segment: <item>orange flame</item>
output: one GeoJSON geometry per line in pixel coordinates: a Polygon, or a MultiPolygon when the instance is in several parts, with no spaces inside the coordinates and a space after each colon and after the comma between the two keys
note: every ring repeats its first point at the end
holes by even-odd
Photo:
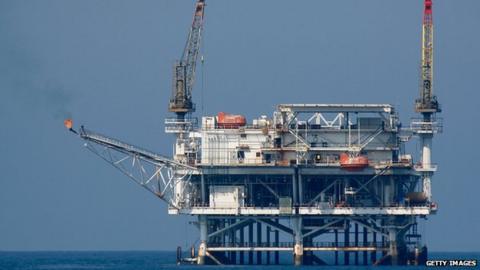
{"type": "Polygon", "coordinates": [[[64,124],[67,129],[72,129],[73,125],[73,123],[72,119],[66,119],[65,121],[64,119],[64,124]]]}

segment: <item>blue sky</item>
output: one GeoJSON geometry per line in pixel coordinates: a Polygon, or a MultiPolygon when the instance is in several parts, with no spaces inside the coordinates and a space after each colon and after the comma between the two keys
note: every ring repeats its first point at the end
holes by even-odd
{"type": "MultiPolygon", "coordinates": [[[[170,250],[196,238],[197,230],[188,224],[189,217],[168,216],[164,204],[84,149],[80,140],[65,131],[62,121],[65,116],[72,116],[77,123],[167,155],[171,154],[172,137],[163,133],[163,119],[168,116],[167,105],[171,89],[171,64],[180,56],[191,20],[193,1],[143,0],[68,1],[58,0],[30,1],[0,0],[0,154],[0,250],[170,250]]],[[[203,85],[204,111],[208,114],[224,111],[245,114],[248,119],[262,114],[271,115],[277,103],[391,103],[396,105],[405,126],[413,115],[413,101],[418,94],[422,5],[420,0],[389,1],[381,0],[230,1],[210,0],[206,10],[206,26],[204,46],[205,64],[203,85]]],[[[441,166],[433,181],[433,194],[441,210],[427,222],[426,237],[431,250],[452,251],[480,251],[480,212],[475,202],[480,186],[476,173],[478,150],[476,136],[480,131],[476,121],[480,115],[478,103],[480,96],[475,79],[480,76],[480,35],[480,2],[475,0],[434,0],[435,40],[435,90],[444,110],[445,132],[434,139],[434,161],[441,166]]],[[[201,108],[202,87],[195,87],[194,96],[197,108],[201,108]]]]}

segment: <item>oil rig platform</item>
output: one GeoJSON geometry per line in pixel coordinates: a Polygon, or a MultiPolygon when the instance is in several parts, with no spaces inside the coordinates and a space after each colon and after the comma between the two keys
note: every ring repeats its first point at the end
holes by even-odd
{"type": "Polygon", "coordinates": [[[402,126],[395,108],[388,104],[279,104],[271,116],[261,116],[248,122],[244,116],[221,112],[214,116],[202,116],[199,122],[193,115],[195,108],[192,93],[204,22],[205,0],[196,0],[192,24],[182,58],[173,67],[173,90],[168,109],[175,115],[165,120],[165,131],[176,136],[173,157],[167,157],[89,130],[82,126],[76,131],[70,118],[64,122],[67,128],[84,140],[87,148],[166,203],[169,215],[190,215],[199,218],[195,223],[199,230],[199,241],[189,261],[201,264],[281,264],[281,253],[290,254],[294,265],[328,264],[361,265],[422,265],[427,258],[427,249],[418,231],[418,219],[436,213],[437,206],[432,197],[431,179],[438,166],[431,161],[432,137],[442,131],[442,119],[435,116],[441,110],[433,91],[433,37],[432,0],[424,0],[424,8],[420,96],[414,104],[420,117],[411,121],[410,125],[402,126]],[[420,139],[421,153],[406,153],[405,145],[413,139],[420,139]]]}

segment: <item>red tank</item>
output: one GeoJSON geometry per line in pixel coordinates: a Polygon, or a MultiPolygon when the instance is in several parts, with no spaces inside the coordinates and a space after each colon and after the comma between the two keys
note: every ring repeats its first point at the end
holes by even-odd
{"type": "Polygon", "coordinates": [[[246,119],[244,116],[240,115],[236,115],[228,114],[223,112],[219,112],[218,114],[217,125],[218,128],[229,128],[233,129],[241,127],[246,125],[246,119]]]}
{"type": "Polygon", "coordinates": [[[340,156],[340,166],[344,169],[350,171],[356,171],[364,169],[366,167],[368,167],[369,163],[368,158],[365,156],[361,155],[353,157],[346,153],[342,153],[340,156]]]}

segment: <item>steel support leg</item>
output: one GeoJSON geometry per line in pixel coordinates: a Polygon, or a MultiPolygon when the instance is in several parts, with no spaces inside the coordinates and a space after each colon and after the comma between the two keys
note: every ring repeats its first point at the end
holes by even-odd
{"type": "MultiPolygon", "coordinates": [[[[257,222],[257,246],[261,246],[262,244],[262,226],[261,222],[257,222]]],[[[261,265],[262,263],[262,255],[261,251],[257,251],[257,265],[261,265]]]]}
{"type": "MultiPolygon", "coordinates": [[[[272,227],[268,226],[266,228],[266,245],[269,247],[271,247],[270,238],[271,232],[271,228],[272,227]]],[[[266,253],[266,264],[269,265],[270,263],[270,253],[272,252],[268,251],[266,253]]]]}
{"type": "Polygon", "coordinates": [[[397,231],[394,229],[390,229],[389,232],[389,251],[391,259],[391,264],[393,265],[397,265],[399,264],[398,257],[397,235],[397,231]]]}
{"type": "MultiPolygon", "coordinates": [[[[277,227],[275,230],[275,246],[278,247],[279,247],[279,231],[277,227]]],[[[279,251],[275,251],[275,264],[278,265],[279,265],[279,251]]],[[[278,218],[275,222],[275,223],[279,223],[279,222],[278,218]]]]}
{"type": "MultiPolygon", "coordinates": [[[[377,256],[376,252],[378,251],[375,250],[371,252],[371,259],[372,263],[375,263],[377,260],[377,256]]],[[[375,232],[373,232],[373,237],[372,241],[375,246],[377,245],[377,233],[375,232]]]]}
{"type": "MultiPolygon", "coordinates": [[[[423,168],[427,168],[425,169],[431,168],[431,159],[432,141],[433,135],[431,134],[422,134],[421,138],[420,136],[420,141],[422,149],[422,164],[423,168]]],[[[427,201],[431,202],[432,197],[431,188],[431,173],[427,172],[423,175],[423,191],[427,197],[427,201]]]]}
{"type": "MultiPolygon", "coordinates": [[[[227,241],[226,243],[227,234],[223,234],[221,237],[222,241],[222,246],[224,246],[225,248],[227,241]]],[[[223,229],[227,227],[227,219],[221,219],[221,229],[223,229]]],[[[220,252],[222,257],[227,258],[229,258],[227,252],[223,251],[225,252],[220,252]]]]}
{"type": "MultiPolygon", "coordinates": [[[[364,246],[367,246],[368,244],[368,230],[365,226],[363,229],[363,242],[364,246]]],[[[368,265],[368,251],[363,251],[363,263],[364,265],[368,265]]]]}
{"type": "MultiPolygon", "coordinates": [[[[345,225],[346,227],[344,231],[344,243],[345,247],[348,247],[350,244],[350,224],[348,220],[347,220],[345,225]]],[[[350,254],[349,251],[345,251],[344,254],[344,265],[348,265],[350,264],[349,257],[350,254]]]]}
{"type": "MultiPolygon", "coordinates": [[[[358,237],[359,232],[358,228],[359,229],[358,223],[355,223],[354,228],[355,228],[354,237],[354,243],[355,247],[358,247],[359,245],[359,237],[358,237]]],[[[354,254],[355,256],[355,265],[359,265],[359,252],[357,251],[356,250],[354,254]]]]}
{"type": "Polygon", "coordinates": [[[300,217],[294,217],[292,218],[294,230],[294,264],[298,266],[302,265],[303,259],[303,240],[302,229],[303,227],[302,222],[302,218],[300,217]]]}
{"type": "MultiPolygon", "coordinates": [[[[244,235],[244,229],[243,225],[240,229],[240,234],[239,232],[240,236],[239,236],[240,238],[240,246],[244,246],[245,242],[244,235]]],[[[244,261],[244,251],[240,251],[239,254],[240,262],[239,262],[242,266],[245,262],[244,261]]]]}
{"type": "Polygon", "coordinates": [[[206,207],[206,196],[205,181],[205,177],[203,173],[201,175],[201,194],[202,206],[206,207]]]}
{"type": "MultiPolygon", "coordinates": [[[[385,247],[386,245],[387,239],[385,235],[383,233],[382,236],[382,247],[385,247]]],[[[387,251],[383,249],[382,252],[382,257],[386,256],[388,252],[389,251],[387,251]]],[[[382,227],[385,226],[385,220],[382,219],[381,222],[382,227]]]]}
{"type": "MultiPolygon", "coordinates": [[[[334,231],[334,238],[335,236],[334,241],[335,247],[338,247],[338,231],[336,228],[334,231]]],[[[338,251],[334,251],[335,265],[338,265],[339,264],[338,255],[338,251]]]]}
{"type": "MultiPolygon", "coordinates": [[[[232,229],[231,230],[229,234],[230,242],[230,243],[232,247],[235,247],[236,229],[234,228],[232,229]]],[[[236,252],[238,251],[231,251],[229,255],[230,263],[231,264],[235,265],[236,263],[236,252]]],[[[230,219],[230,223],[228,224],[232,225],[236,223],[236,219],[230,219]]]]}
{"type": "Polygon", "coordinates": [[[298,188],[296,176],[294,173],[292,176],[292,199],[295,210],[296,209],[298,205],[298,188]]]}
{"type": "Polygon", "coordinates": [[[206,216],[202,215],[199,216],[200,237],[200,244],[198,252],[198,256],[197,263],[201,265],[205,265],[205,260],[207,249],[207,245],[208,231],[207,222],[208,220],[206,216]]]}
{"type": "MultiPolygon", "coordinates": [[[[253,237],[253,223],[252,223],[248,225],[248,230],[249,244],[250,246],[254,246],[253,237]]],[[[253,265],[253,251],[249,251],[248,254],[248,263],[251,265],[253,265]]]]}

